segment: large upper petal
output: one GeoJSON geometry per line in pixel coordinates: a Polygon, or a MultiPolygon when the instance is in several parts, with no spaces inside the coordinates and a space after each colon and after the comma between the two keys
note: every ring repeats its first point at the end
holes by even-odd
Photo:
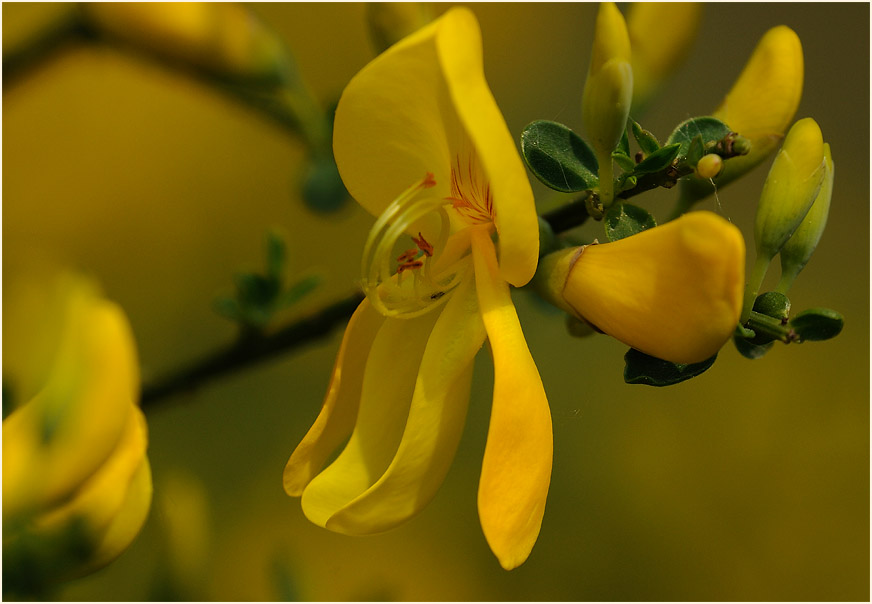
{"type": "Polygon", "coordinates": [[[550,411],[540,376],[526,344],[506,283],[499,277],[493,245],[485,233],[473,233],[473,249],[477,294],[494,361],[494,394],[486,448],[482,468],[478,498],[479,515],[486,539],[503,567],[509,570],[518,566],[526,560],[539,534],[551,475],[553,449],[552,426],[550,411]]]}
{"type": "MultiPolygon", "coordinates": [[[[437,197],[449,197],[451,169],[459,157],[464,166],[472,153],[485,181],[490,185],[495,211],[495,222],[501,238],[502,275],[511,283],[521,286],[533,276],[538,256],[538,225],[531,188],[514,142],[484,78],[480,31],[475,17],[468,9],[454,8],[434,22],[396,44],[363,68],[348,84],[337,107],[334,126],[334,154],[345,185],[358,202],[375,215],[379,215],[391,201],[428,172],[433,173],[437,185],[429,192],[437,197]]],[[[420,226],[426,236],[435,234],[436,222],[420,226]]]]}

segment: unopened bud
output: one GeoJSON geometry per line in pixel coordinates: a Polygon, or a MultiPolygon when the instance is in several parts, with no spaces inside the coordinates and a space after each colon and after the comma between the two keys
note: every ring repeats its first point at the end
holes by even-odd
{"type": "Polygon", "coordinates": [[[376,52],[382,52],[403,38],[416,31],[430,22],[433,18],[432,12],[428,4],[419,2],[367,2],[366,7],[366,18],[369,28],[371,38],[376,52]]]}
{"type": "Polygon", "coordinates": [[[696,165],[695,172],[700,178],[710,179],[715,177],[719,174],[723,167],[724,163],[722,159],[718,154],[711,153],[702,157],[696,165]]]}
{"type": "Polygon", "coordinates": [[[793,235],[780,251],[782,270],[781,280],[777,289],[782,292],[786,292],[797,276],[808,262],[815,250],[826,226],[831,199],[834,179],[834,166],[829,145],[825,143],[823,146],[826,170],[819,192],[808,212],[793,235]]]}
{"type": "Polygon", "coordinates": [[[788,133],[784,144],[775,159],[765,182],[758,207],[755,222],[755,238],[758,257],[770,259],[776,255],[799,226],[817,197],[826,168],[821,130],[813,119],[805,118],[795,123],[788,133]]]}

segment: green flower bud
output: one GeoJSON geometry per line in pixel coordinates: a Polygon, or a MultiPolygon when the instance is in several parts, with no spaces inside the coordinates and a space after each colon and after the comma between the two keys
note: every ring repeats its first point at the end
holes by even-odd
{"type": "Polygon", "coordinates": [[[796,277],[807,263],[816,248],[826,226],[832,192],[834,177],[834,166],[829,145],[825,143],[823,146],[826,169],[819,192],[813,204],[798,228],[781,250],[782,277],[777,289],[781,292],[786,292],[792,284],[796,277]]]}
{"type": "Polygon", "coordinates": [[[777,254],[797,229],[817,197],[826,168],[821,130],[811,117],[797,121],[789,132],[782,148],[777,155],[764,185],[755,220],[755,239],[758,257],[770,259],[777,254]]]}
{"type": "Polygon", "coordinates": [[[613,177],[611,155],[625,131],[632,101],[633,80],[629,37],[624,19],[614,2],[601,3],[597,18],[591,60],[584,89],[582,105],[582,118],[599,163],[600,199],[605,208],[609,206],[613,198],[613,177]]]}
{"type": "Polygon", "coordinates": [[[379,54],[403,38],[429,23],[433,18],[431,9],[426,3],[414,2],[367,2],[366,7],[366,18],[374,48],[379,54]]]}

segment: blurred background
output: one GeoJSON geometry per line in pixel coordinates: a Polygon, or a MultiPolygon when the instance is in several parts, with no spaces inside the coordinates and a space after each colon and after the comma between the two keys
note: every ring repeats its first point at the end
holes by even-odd
{"type": "MultiPolygon", "coordinates": [[[[837,172],[829,224],[815,255],[790,292],[795,311],[822,305],[845,315],[845,331],[833,341],[776,347],[762,360],[749,361],[727,344],[714,367],[698,378],[665,389],[623,384],[623,345],[602,335],[578,340],[566,335],[562,317],[522,290],[513,295],[552,406],[555,447],[553,478],[541,535],[528,562],[513,572],[502,571],[482,536],[476,509],[476,492],[489,412],[492,372],[489,354],[479,354],[467,427],[453,468],[435,500],[415,520],[387,534],[362,539],[336,535],[312,525],[282,489],[281,474],[287,458],[318,413],[342,332],[163,402],[147,411],[156,495],[149,520],[133,546],[108,568],[65,586],[56,597],[72,600],[168,599],[168,576],[181,588],[174,595],[199,600],[869,600],[869,5],[863,4],[706,4],[699,39],[666,90],[638,120],[663,141],[678,121],[711,112],[734,81],[763,32],[784,23],[800,34],[805,54],[805,88],[797,117],[815,117],[832,149],[837,172]]],[[[301,143],[258,113],[180,72],[105,45],[76,44],[63,50],[3,87],[3,288],[13,288],[29,257],[47,254],[98,278],[108,297],[124,306],[136,334],[144,380],[154,379],[233,340],[236,327],[210,309],[215,296],[231,293],[233,272],[262,266],[264,232],[278,226],[288,235],[289,276],[317,270],[324,282],[283,317],[292,321],[354,291],[360,253],[373,218],[351,201],[334,213],[314,213],[299,200],[305,153],[301,143]]],[[[537,118],[560,121],[581,132],[581,99],[596,8],[594,4],[471,4],[481,23],[487,79],[513,133],[537,118]]],[[[251,4],[294,53],[300,73],[325,107],[336,100],[347,81],[374,56],[361,4],[251,4]]],[[[754,209],[769,162],[697,207],[721,212],[741,228],[751,246],[754,209]]],[[[3,3],[4,50],[52,21],[59,5],[3,3]]],[[[677,190],[641,197],[657,217],[666,218],[677,190]]],[[[533,183],[543,211],[556,203],[545,189],[533,183]]],[[[775,285],[779,270],[773,267],[764,287],[775,285]]],[[[600,235],[598,223],[583,232],[600,235]]]]}

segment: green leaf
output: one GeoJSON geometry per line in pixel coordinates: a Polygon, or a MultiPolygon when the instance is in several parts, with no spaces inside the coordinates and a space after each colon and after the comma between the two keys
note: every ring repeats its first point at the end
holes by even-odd
{"type": "Polygon", "coordinates": [[[836,337],[842,330],[844,323],[843,315],[834,310],[822,308],[814,308],[799,313],[789,324],[799,337],[801,341],[822,341],[836,337]]]}
{"type": "Polygon", "coordinates": [[[342,208],[350,197],[339,174],[337,167],[332,157],[315,157],[310,159],[305,171],[303,178],[301,194],[305,205],[310,209],[318,213],[330,213],[335,212],[342,208]]]}
{"type": "Polygon", "coordinates": [[[691,141],[686,157],[687,164],[694,167],[705,154],[705,150],[702,136],[698,134],[691,141]]]}
{"type": "Polygon", "coordinates": [[[310,275],[300,280],[280,295],[276,303],[277,308],[284,308],[296,303],[311,292],[321,283],[322,279],[321,275],[310,275]]]}
{"type": "Polygon", "coordinates": [[[678,154],[681,144],[675,143],[663,147],[643,159],[640,163],[636,164],[634,171],[636,175],[659,172],[667,168],[672,162],[678,154]]]}
{"type": "Polygon", "coordinates": [[[612,153],[612,158],[619,166],[624,172],[628,173],[632,173],[636,167],[636,163],[634,159],[622,153],[616,151],[612,153]]]}
{"type": "Polygon", "coordinates": [[[660,148],[660,144],[654,135],[648,131],[643,129],[638,123],[631,119],[630,122],[633,134],[640,148],[645,155],[648,155],[654,153],[660,148]]]}
{"type": "Polygon", "coordinates": [[[718,355],[716,355],[702,362],[690,364],[676,364],[656,358],[631,348],[625,355],[624,381],[629,384],[641,384],[660,387],[676,384],[701,374],[713,365],[718,355]]]}
{"type": "Polygon", "coordinates": [[[561,192],[576,192],[598,188],[598,164],[594,152],[581,138],[565,125],[555,122],[541,120],[530,123],[523,131],[521,137],[521,148],[526,164],[535,176],[548,187],[561,192]]]}
{"type": "Polygon", "coordinates": [[[705,147],[720,140],[732,131],[728,126],[714,117],[696,117],[685,121],[678,125],[666,141],[666,145],[677,143],[681,145],[677,156],[687,157],[694,137],[701,136],[703,145],[705,147]]]}
{"type": "Polygon", "coordinates": [[[606,237],[611,242],[619,240],[656,226],[656,222],[652,215],[642,208],[625,202],[617,202],[612,205],[605,214],[604,220],[606,237]]]}
{"type": "Polygon", "coordinates": [[[245,309],[249,307],[260,307],[270,304],[278,293],[279,289],[279,285],[276,281],[254,273],[240,273],[235,276],[235,281],[238,292],[238,298],[241,308],[245,309]]]}
{"type": "Polygon", "coordinates": [[[267,232],[267,275],[273,280],[280,283],[281,282],[286,260],[286,247],[284,239],[278,232],[272,231],[267,232]]]}
{"type": "Polygon", "coordinates": [[[629,157],[630,155],[630,150],[628,134],[627,129],[629,128],[625,128],[617,147],[614,151],[615,152],[625,155],[629,157]]]}

